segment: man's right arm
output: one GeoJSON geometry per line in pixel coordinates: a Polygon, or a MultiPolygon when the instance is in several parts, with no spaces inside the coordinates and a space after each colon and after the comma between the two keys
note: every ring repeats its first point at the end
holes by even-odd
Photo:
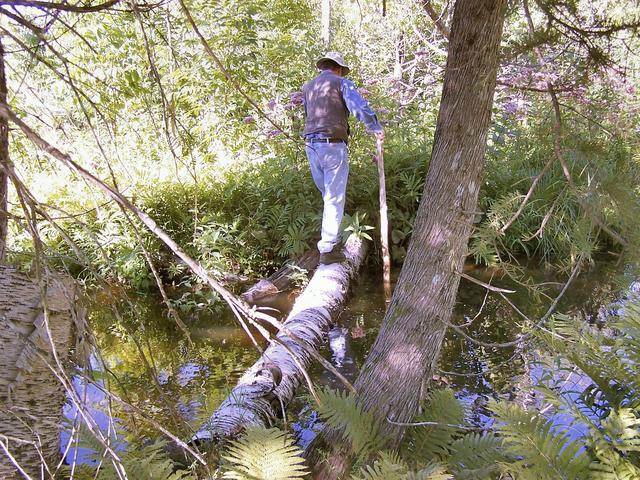
{"type": "Polygon", "coordinates": [[[377,118],[376,114],[365,99],[359,93],[354,83],[347,79],[343,79],[342,86],[342,95],[348,109],[356,118],[364,123],[368,130],[372,131],[380,141],[384,139],[384,131],[377,118]]]}

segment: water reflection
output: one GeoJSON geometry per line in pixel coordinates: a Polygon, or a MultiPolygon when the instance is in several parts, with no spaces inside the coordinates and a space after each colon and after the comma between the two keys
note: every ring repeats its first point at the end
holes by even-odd
{"type": "MultiPolygon", "coordinates": [[[[245,333],[230,315],[223,315],[186,319],[195,343],[194,347],[189,346],[173,323],[161,311],[159,301],[145,297],[129,302],[123,314],[124,322],[117,322],[105,306],[96,305],[91,316],[91,323],[110,374],[110,388],[179,436],[187,439],[226,396],[242,374],[260,356],[245,333]],[[143,353],[147,363],[140,360],[143,353]]],[[[501,348],[481,347],[450,331],[445,340],[439,365],[440,371],[433,379],[437,384],[450,386],[469,408],[471,422],[483,425],[490,421],[485,407],[491,398],[504,398],[528,404],[537,402],[531,386],[548,372],[537,363],[543,354],[523,345],[501,348]]],[[[355,287],[352,297],[337,326],[331,330],[324,354],[349,381],[354,381],[376,336],[385,311],[382,283],[377,272],[365,272],[355,287]]],[[[466,325],[468,334],[482,341],[499,343],[516,339],[522,332],[523,320],[504,299],[471,282],[462,279],[452,322],[466,325]]],[[[588,271],[579,276],[560,304],[558,311],[579,315],[589,321],[594,321],[616,308],[615,301],[623,297],[626,287],[632,283],[633,276],[610,262],[598,262],[588,271]]],[[[530,319],[540,318],[559,291],[563,280],[550,271],[535,266],[525,270],[532,282],[545,285],[545,292],[535,294],[488,269],[474,268],[467,273],[481,280],[517,291],[508,298],[530,319]]],[[[289,411],[301,444],[309,443],[319,425],[317,415],[302,396],[295,400],[289,411]]],[[[112,405],[116,426],[124,432],[126,438],[149,439],[158,438],[157,429],[136,421],[120,406],[112,405]]],[[[75,388],[91,402],[101,426],[109,425],[105,400],[94,387],[78,383],[75,388]]],[[[332,375],[316,364],[310,370],[317,384],[340,388],[342,384],[332,375]]],[[[282,312],[287,308],[287,294],[271,304],[282,312]]],[[[66,418],[73,419],[77,413],[69,404],[65,409],[66,418]]],[[[63,433],[62,446],[67,446],[69,431],[63,433]]]]}
{"type": "MultiPolygon", "coordinates": [[[[117,452],[124,450],[126,442],[117,432],[121,429],[120,420],[109,414],[110,406],[108,396],[103,392],[104,380],[100,378],[95,378],[95,384],[89,381],[83,376],[77,375],[72,378],[72,384],[83,412],[91,421],[96,431],[100,432],[105,441],[109,443],[112,449],[117,452]]],[[[83,444],[91,444],[96,443],[89,441],[81,414],[76,403],[69,398],[63,409],[63,415],[69,427],[61,430],[61,451],[67,464],[84,463],[97,466],[101,458],[96,458],[95,451],[83,444]]],[[[101,366],[95,355],[90,355],[90,362],[91,370],[97,374],[103,373],[101,366]]]]}

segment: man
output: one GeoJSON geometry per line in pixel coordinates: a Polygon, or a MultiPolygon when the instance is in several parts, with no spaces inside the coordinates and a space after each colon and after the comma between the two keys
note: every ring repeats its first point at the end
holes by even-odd
{"type": "Polygon", "coordinates": [[[368,102],[359,94],[354,83],[344,78],[350,70],[339,52],[329,52],[315,63],[321,73],[303,86],[305,114],[305,126],[303,134],[305,139],[306,152],[314,182],[322,195],[324,203],[321,236],[318,246],[321,264],[329,264],[343,261],[345,258],[341,251],[340,242],[340,226],[343,218],[349,166],[347,155],[347,144],[349,133],[348,117],[350,113],[365,124],[369,131],[373,132],[380,142],[384,139],[384,132],[368,102]]]}

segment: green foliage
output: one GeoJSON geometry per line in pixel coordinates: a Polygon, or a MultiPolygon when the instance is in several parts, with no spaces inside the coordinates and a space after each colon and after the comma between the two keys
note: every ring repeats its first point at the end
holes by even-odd
{"type": "Polygon", "coordinates": [[[453,441],[449,446],[450,455],[448,460],[450,471],[454,474],[456,479],[462,480],[491,478],[497,474],[500,470],[499,465],[503,463],[507,462],[507,456],[504,451],[502,440],[491,433],[470,433],[453,441]]]}
{"type": "Polygon", "coordinates": [[[494,140],[490,146],[485,171],[485,183],[480,195],[480,208],[486,212],[472,238],[471,252],[476,261],[492,265],[502,265],[510,255],[538,256],[542,262],[551,263],[562,259],[589,258],[598,249],[613,244],[613,239],[600,231],[594,218],[599,219],[614,231],[620,232],[629,239],[635,239],[640,209],[636,188],[640,175],[630,147],[621,134],[612,137],[606,126],[595,128],[586,118],[597,117],[612,121],[605,106],[593,102],[587,108],[579,104],[562,112],[567,131],[562,140],[561,151],[566,163],[571,166],[569,173],[575,186],[571,189],[554,151],[554,131],[550,118],[553,114],[551,107],[543,104],[535,105],[528,111],[530,119],[524,127],[517,117],[506,115],[496,118],[494,140]],[[537,183],[526,205],[505,232],[503,228],[517,212],[537,177],[537,183]]]}
{"type": "Polygon", "coordinates": [[[365,232],[369,231],[374,230],[375,227],[368,225],[363,223],[367,214],[365,213],[361,216],[359,212],[356,212],[354,216],[345,215],[344,223],[346,223],[346,227],[344,228],[344,232],[350,232],[348,237],[353,236],[356,238],[362,239],[373,240],[371,236],[365,232]]]}
{"type": "Polygon", "coordinates": [[[194,476],[183,470],[177,469],[175,463],[169,458],[164,450],[165,442],[156,442],[138,449],[128,448],[123,452],[117,452],[119,461],[111,461],[109,453],[103,454],[104,448],[97,440],[90,441],[91,436],[88,432],[84,435],[86,444],[91,444],[90,448],[99,453],[94,453],[94,462],[100,466],[96,470],[85,464],[77,466],[73,476],[79,480],[111,480],[120,476],[123,471],[130,480],[145,480],[149,479],[170,480],[195,480],[194,476]],[[119,474],[114,465],[118,465],[119,474]]]}
{"type": "Polygon", "coordinates": [[[294,441],[284,432],[276,428],[267,429],[259,428],[249,428],[240,439],[232,443],[223,458],[231,463],[223,477],[239,480],[298,480],[306,476],[308,472],[307,468],[303,465],[304,461],[299,448],[295,446],[294,441]]]}
{"type": "Polygon", "coordinates": [[[464,408],[449,389],[431,391],[426,401],[423,414],[415,420],[437,423],[433,426],[421,426],[412,428],[406,437],[400,454],[381,450],[385,445],[384,438],[380,436],[375,418],[358,407],[350,395],[325,389],[320,394],[319,412],[329,427],[342,429],[362,461],[368,456],[378,454],[374,463],[362,466],[354,478],[362,480],[389,479],[486,479],[499,472],[499,464],[508,458],[502,447],[502,442],[493,435],[472,433],[464,435],[458,426],[464,426],[464,408]]]}
{"type": "MultiPolygon", "coordinates": [[[[146,6],[138,19],[129,9],[91,14],[21,10],[19,23],[9,19],[3,26],[10,104],[19,115],[85,168],[116,186],[156,220],[185,250],[211,271],[263,275],[313,245],[319,236],[322,201],[311,180],[299,136],[303,112],[292,96],[315,71],[313,63],[323,47],[319,39],[318,3],[281,0],[185,0],[203,34],[232,77],[232,83],[207,54],[175,2],[146,6]],[[235,86],[235,82],[268,115],[265,119],[235,86]]],[[[624,25],[638,20],[638,7],[628,2],[592,1],[587,8],[577,0],[554,2],[530,2],[535,24],[546,25],[531,39],[515,2],[504,32],[505,62],[502,79],[524,87],[497,90],[479,211],[471,245],[473,258],[515,276],[519,270],[508,262],[520,254],[565,267],[579,257],[586,259],[614,243],[592,216],[629,240],[631,256],[640,251],[640,212],[637,95],[637,39],[624,25]],[[552,109],[544,95],[526,90],[538,81],[525,71],[538,63],[531,48],[540,45],[553,61],[564,130],[560,145],[575,187],[570,187],[554,153],[555,135],[552,109]],[[540,174],[534,193],[514,224],[502,231],[540,174]]],[[[537,387],[552,410],[544,417],[505,409],[503,435],[471,434],[445,424],[464,424],[464,412],[451,392],[432,392],[420,420],[440,425],[412,428],[403,458],[384,455],[362,475],[392,476],[397,467],[411,479],[450,472],[457,478],[488,478],[499,468],[522,475],[573,476],[587,456],[592,478],[638,478],[639,324],[631,314],[616,326],[624,335],[612,339],[570,318],[558,316],[550,326],[555,335],[539,339],[557,353],[556,370],[577,368],[592,384],[583,391],[562,395],[550,372],[537,387]],[[563,430],[552,443],[552,415],[569,412],[577,427],[587,430],[581,451],[563,430]]],[[[352,75],[387,127],[385,158],[393,259],[400,261],[405,257],[423,187],[434,130],[447,43],[424,11],[424,2],[401,2],[381,17],[377,2],[332,2],[332,49],[342,49],[353,67],[352,75]]],[[[76,176],[36,151],[18,131],[11,135],[11,158],[19,175],[73,243],[70,247],[59,230],[38,217],[46,254],[54,265],[89,281],[107,278],[147,291],[155,282],[143,254],[143,246],[160,270],[162,281],[177,287],[173,303],[183,314],[215,309],[216,297],[203,288],[153,237],[76,176]]],[[[376,166],[370,162],[373,142],[356,123],[349,147],[351,173],[346,210],[355,213],[348,231],[367,239],[378,216],[376,166]]],[[[338,395],[325,401],[328,422],[342,427],[362,459],[384,445],[373,418],[359,410],[353,399],[338,395]]],[[[12,192],[10,258],[27,268],[34,249],[12,192]]],[[[171,474],[159,450],[130,461],[148,473],[171,474]]],[[[139,326],[134,313],[108,329],[125,338],[139,326]]],[[[435,0],[430,4],[447,18],[451,2],[435,0]]],[[[222,378],[238,368],[235,362],[211,373],[222,378]]],[[[141,381],[135,366],[120,381],[141,381]]],[[[118,359],[129,365],[141,362],[130,352],[118,359]]]]}
{"type": "Polygon", "coordinates": [[[356,456],[361,460],[367,455],[380,449],[385,445],[386,441],[385,437],[379,433],[377,420],[373,413],[363,411],[356,403],[352,395],[343,391],[336,391],[326,388],[317,392],[319,401],[318,410],[321,417],[329,427],[341,430],[345,438],[349,441],[356,456]]]}
{"type": "Polygon", "coordinates": [[[640,413],[637,392],[640,352],[637,348],[640,322],[640,303],[633,296],[624,307],[624,314],[610,326],[620,333],[613,337],[607,332],[598,330],[581,320],[559,315],[550,325],[552,332],[541,331],[537,335],[544,345],[556,354],[553,363],[545,366],[549,373],[542,378],[538,386],[542,399],[549,407],[544,416],[506,403],[495,405],[494,410],[499,414],[499,429],[507,450],[521,457],[509,466],[525,478],[539,478],[543,476],[558,478],[583,478],[604,479],[637,478],[640,473],[640,413]],[[560,372],[576,376],[576,367],[588,387],[577,389],[564,387],[565,379],[557,377],[560,372]],[[563,427],[556,425],[561,417],[563,427]]]}
{"type": "Polygon", "coordinates": [[[382,451],[378,454],[378,459],[371,465],[366,465],[360,469],[360,476],[353,476],[353,480],[398,480],[406,478],[408,470],[407,464],[396,454],[392,452],[382,451]]]}
{"type": "Polygon", "coordinates": [[[414,421],[419,422],[437,422],[443,425],[415,428],[410,430],[408,440],[409,456],[420,459],[421,462],[428,461],[438,461],[448,456],[448,448],[453,439],[459,432],[457,428],[444,425],[459,425],[464,423],[465,410],[455,397],[452,389],[432,390],[425,401],[425,406],[422,414],[418,415],[414,421]]]}
{"type": "Polygon", "coordinates": [[[550,330],[541,330],[535,333],[541,345],[554,353],[536,386],[546,407],[543,412],[529,411],[516,404],[507,402],[493,403],[491,408],[495,414],[495,433],[465,433],[465,411],[450,389],[431,391],[423,408],[424,412],[415,419],[419,422],[427,422],[428,426],[411,427],[405,439],[401,455],[380,451],[385,443],[367,442],[367,436],[377,438],[374,419],[363,414],[349,395],[324,391],[322,400],[331,414],[330,427],[343,429],[358,440],[360,459],[377,452],[378,458],[373,464],[362,466],[356,479],[430,478],[418,476],[427,468],[437,468],[439,478],[474,479],[489,479],[504,475],[520,479],[638,479],[640,472],[640,403],[638,399],[640,354],[640,301],[633,297],[624,305],[624,313],[619,320],[612,323],[610,331],[600,331],[580,319],[557,315],[549,324],[550,330]],[[576,368],[579,372],[581,389],[573,387],[561,374],[576,375],[576,368]]]}
{"type": "Polygon", "coordinates": [[[535,412],[529,412],[514,404],[502,403],[494,405],[493,410],[497,413],[498,427],[506,452],[517,458],[508,465],[508,470],[523,479],[553,478],[578,480],[586,477],[590,463],[589,458],[583,448],[583,444],[572,439],[567,433],[554,426],[554,422],[546,419],[535,412]]]}
{"type": "Polygon", "coordinates": [[[410,471],[408,466],[404,460],[396,454],[391,452],[383,451],[379,453],[378,458],[372,465],[368,465],[361,468],[359,475],[351,477],[355,480],[452,480],[454,477],[446,472],[446,466],[439,464],[431,464],[417,471],[410,471]]]}

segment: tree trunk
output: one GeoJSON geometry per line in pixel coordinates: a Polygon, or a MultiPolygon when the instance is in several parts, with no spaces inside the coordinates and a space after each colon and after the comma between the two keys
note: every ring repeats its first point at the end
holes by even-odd
{"type": "MultiPolygon", "coordinates": [[[[392,447],[397,447],[405,429],[386,422],[386,418],[399,422],[410,422],[418,411],[422,381],[430,378],[438,359],[443,339],[452,313],[460,278],[458,274],[462,269],[477,203],[496,79],[499,48],[506,8],[506,0],[458,0],[455,5],[442,97],[431,160],[407,255],[390,305],[377,338],[355,384],[360,405],[366,409],[375,411],[383,432],[390,436],[392,447]]],[[[343,448],[341,453],[334,450],[324,463],[316,464],[315,478],[329,479],[341,478],[351,465],[343,448]]],[[[340,442],[330,440],[325,444],[335,446],[340,442]]]]}
{"type": "Polygon", "coordinates": [[[65,399],[64,388],[48,367],[58,370],[52,354],[51,337],[56,348],[57,356],[61,362],[66,362],[74,336],[75,294],[73,282],[67,278],[54,278],[47,284],[47,305],[48,317],[45,317],[39,287],[26,276],[7,266],[0,266],[0,381],[0,479],[20,478],[16,464],[34,478],[49,478],[50,474],[42,474],[49,468],[53,469],[60,456],[60,427],[65,399]]]}
{"type": "MultiPolygon", "coordinates": [[[[303,382],[304,374],[300,367],[307,368],[312,360],[310,353],[304,349],[286,333],[280,332],[277,336],[282,343],[272,341],[260,358],[243,376],[227,398],[193,437],[191,441],[210,441],[221,443],[238,435],[248,425],[270,426],[282,413],[282,409],[292,400],[298,386],[303,382]],[[291,350],[296,358],[292,358],[291,350]]],[[[304,292],[298,297],[284,325],[292,333],[312,349],[317,351],[326,340],[329,328],[345,304],[350,281],[356,276],[365,255],[365,244],[360,240],[349,240],[345,247],[346,262],[340,264],[320,265],[304,292]]]]}
{"type": "MultiPolygon", "coordinates": [[[[6,251],[8,228],[8,179],[7,168],[9,161],[8,118],[0,117],[0,264],[4,263],[6,259],[6,251]]],[[[5,72],[4,49],[0,36],[0,103],[4,104],[7,100],[7,85],[5,72]]]]}
{"type": "Polygon", "coordinates": [[[321,13],[321,40],[324,48],[328,50],[330,43],[330,18],[331,4],[331,0],[322,0],[321,13]]]}

